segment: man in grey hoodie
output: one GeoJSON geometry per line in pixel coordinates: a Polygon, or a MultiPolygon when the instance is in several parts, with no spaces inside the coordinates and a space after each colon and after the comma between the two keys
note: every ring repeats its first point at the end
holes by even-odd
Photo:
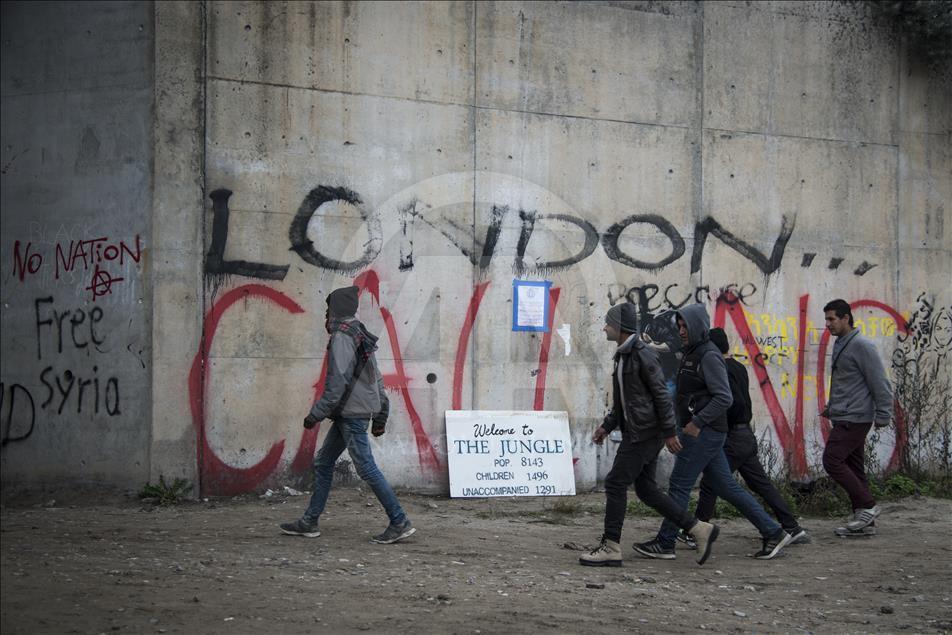
{"type": "Polygon", "coordinates": [[[328,295],[325,328],[330,336],[327,348],[328,362],[324,390],[304,420],[304,427],[310,429],[327,417],[333,421],[314,463],[315,479],[310,503],[302,518],[279,526],[284,534],[311,537],[319,537],[318,520],[324,510],[332,482],[334,465],[346,447],[360,478],[369,484],[389,517],[389,524],[384,532],[373,537],[373,542],[388,544],[404,539],[415,532],[393,490],[375,463],[367,433],[368,425],[373,421],[372,432],[375,437],[384,434],[389,410],[389,403],[375,356],[377,337],[367,331],[365,327],[355,316],[358,305],[358,287],[353,286],[334,290],[328,295]]]}
{"type": "MultiPolygon", "coordinates": [[[[728,431],[726,413],[732,402],[726,364],[719,350],[709,339],[710,319],[703,305],[695,304],[680,309],[676,316],[683,354],[678,372],[675,409],[678,422],[682,428],[679,438],[683,449],[676,455],[675,465],[669,480],[668,494],[681,509],[687,509],[690,492],[702,471],[716,494],[731,503],[760,531],[763,539],[763,548],[752,556],[758,559],[770,559],[776,556],[792,539],[748,492],[739,485],[733,477],[723,449],[728,431]]],[[[666,518],[654,540],[634,544],[634,549],[646,558],[675,559],[675,544],[678,527],[666,518]]]]}
{"type": "Polygon", "coordinates": [[[853,518],[844,526],[833,530],[839,536],[866,535],[875,534],[875,519],[881,512],[870,491],[865,471],[865,446],[866,436],[872,427],[880,428],[890,425],[893,400],[892,390],[875,346],[854,327],[850,304],[838,298],[824,306],[826,328],[836,339],[832,354],[831,389],[829,400],[823,415],[833,423],[823,455],[823,465],[829,476],[848,492],[854,512],[853,518]]]}

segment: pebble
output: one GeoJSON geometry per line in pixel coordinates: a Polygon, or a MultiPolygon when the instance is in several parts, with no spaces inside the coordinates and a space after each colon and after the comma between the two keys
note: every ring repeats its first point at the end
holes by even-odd
{"type": "Polygon", "coordinates": [[[733,614],[738,617],[747,617],[747,614],[743,612],[735,610],[734,612],[733,610],[733,614]]]}
{"type": "Polygon", "coordinates": [[[892,607],[888,606],[883,606],[879,609],[882,614],[892,614],[894,613],[894,609],[892,607]]]}
{"type": "Polygon", "coordinates": [[[605,584],[603,583],[586,583],[586,588],[593,589],[603,589],[605,588],[605,584]]]}

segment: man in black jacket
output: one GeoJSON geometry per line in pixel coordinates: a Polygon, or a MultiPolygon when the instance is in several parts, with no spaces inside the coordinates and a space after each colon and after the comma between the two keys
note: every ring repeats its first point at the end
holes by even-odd
{"type": "MultiPolygon", "coordinates": [[[[783,529],[792,537],[791,544],[801,544],[810,542],[810,537],[799,525],[782,496],[768,477],[758,457],[758,444],[750,424],[752,417],[752,406],[749,391],[749,380],[746,368],[729,354],[729,343],[725,331],[718,327],[709,330],[709,339],[720,351],[726,360],[729,385],[734,403],[727,409],[728,435],[724,450],[731,472],[739,472],[750,490],[762,498],[780,522],[783,529]]],[[[708,522],[713,515],[717,498],[709,477],[705,475],[701,482],[699,500],[696,511],[697,518],[708,522]]]]}
{"type": "Polygon", "coordinates": [[[589,566],[621,566],[622,560],[619,542],[627,506],[627,489],[634,483],[637,496],[695,539],[699,550],[698,561],[701,565],[708,557],[711,545],[717,538],[719,530],[715,525],[696,519],[660,490],[655,480],[657,458],[664,445],[673,453],[680,451],[681,445],[676,434],[673,406],[657,356],[637,335],[637,312],[633,304],[627,302],[613,306],[607,313],[604,329],[608,340],[617,342],[612,376],[613,406],[603,423],[592,435],[593,442],[600,445],[613,429],[620,428],[622,436],[612,467],[606,478],[606,507],[602,540],[599,546],[579,558],[581,564],[589,566]]]}

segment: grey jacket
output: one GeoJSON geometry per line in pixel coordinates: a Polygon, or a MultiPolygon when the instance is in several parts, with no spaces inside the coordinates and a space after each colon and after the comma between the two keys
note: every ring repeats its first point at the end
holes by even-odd
{"type": "MultiPolygon", "coordinates": [[[[325,419],[334,412],[352,378],[356,364],[357,347],[352,336],[336,330],[331,336],[327,351],[329,358],[323,392],[320,397],[312,406],[310,414],[319,420],[325,419]]],[[[389,411],[389,403],[384,387],[383,379],[378,367],[375,354],[371,354],[355,384],[349,397],[340,414],[341,417],[367,419],[382,414],[384,421],[389,411]]],[[[361,329],[372,345],[376,343],[376,337],[368,333],[356,318],[346,320],[347,325],[355,329],[361,329]]]]}
{"type": "Polygon", "coordinates": [[[677,315],[685,322],[688,335],[688,344],[684,347],[682,361],[678,372],[676,400],[676,411],[679,422],[682,426],[692,420],[699,429],[708,426],[723,433],[728,431],[726,416],[727,409],[732,405],[733,399],[729,384],[726,363],[719,350],[709,339],[710,319],[703,304],[692,304],[679,309],[677,315]],[[685,391],[687,387],[698,383],[704,387],[700,393],[690,394],[685,391]],[[694,413],[689,411],[693,405],[694,413]]]}
{"type": "Polygon", "coordinates": [[[893,393],[878,352],[872,342],[860,334],[857,328],[850,333],[836,339],[833,349],[833,367],[831,375],[831,393],[825,414],[832,422],[873,422],[879,427],[888,425],[892,417],[893,393]]]}

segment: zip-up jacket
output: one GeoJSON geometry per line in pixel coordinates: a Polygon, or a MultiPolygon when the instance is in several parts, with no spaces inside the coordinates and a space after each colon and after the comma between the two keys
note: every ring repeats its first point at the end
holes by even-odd
{"type": "Polygon", "coordinates": [[[728,380],[726,363],[719,350],[709,339],[709,317],[702,304],[693,304],[680,309],[677,314],[686,324],[688,339],[677,375],[676,412],[679,423],[683,426],[692,420],[699,429],[708,426],[719,432],[728,432],[726,412],[733,402],[728,380]]]}
{"type": "Polygon", "coordinates": [[[616,350],[612,375],[613,395],[613,405],[602,426],[608,432],[620,427],[623,441],[633,443],[659,437],[666,438],[675,436],[676,432],[672,402],[657,355],[643,343],[637,335],[633,335],[616,350]]]}
{"type": "Polygon", "coordinates": [[[879,427],[887,425],[891,422],[893,394],[878,352],[872,342],[860,334],[857,328],[850,333],[836,339],[833,349],[833,367],[831,377],[831,388],[827,416],[833,422],[873,422],[879,427]]]}
{"type": "Polygon", "coordinates": [[[384,421],[389,411],[389,402],[384,388],[383,379],[376,361],[375,354],[377,337],[367,331],[363,324],[355,318],[342,320],[346,328],[333,331],[327,349],[328,361],[324,389],[320,397],[312,406],[310,414],[318,420],[325,419],[336,411],[347,387],[352,380],[357,361],[358,346],[354,335],[358,334],[363,341],[361,347],[369,347],[369,356],[347,400],[337,416],[349,418],[369,419],[378,414],[384,421]]]}

